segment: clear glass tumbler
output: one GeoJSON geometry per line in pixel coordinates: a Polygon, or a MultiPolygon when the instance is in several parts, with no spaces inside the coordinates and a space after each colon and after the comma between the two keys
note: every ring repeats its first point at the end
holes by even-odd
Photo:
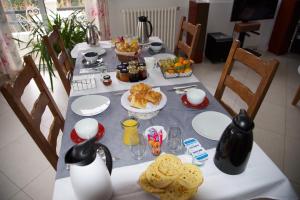
{"type": "Polygon", "coordinates": [[[178,127],[170,127],[168,134],[167,145],[168,149],[173,153],[177,153],[181,152],[183,147],[182,144],[182,138],[181,129],[178,127]]]}
{"type": "Polygon", "coordinates": [[[134,159],[138,160],[142,160],[144,157],[146,149],[147,143],[146,139],[143,134],[138,134],[138,141],[136,141],[136,138],[131,138],[135,141],[131,142],[132,144],[131,146],[130,144],[130,149],[132,153],[134,159]]]}

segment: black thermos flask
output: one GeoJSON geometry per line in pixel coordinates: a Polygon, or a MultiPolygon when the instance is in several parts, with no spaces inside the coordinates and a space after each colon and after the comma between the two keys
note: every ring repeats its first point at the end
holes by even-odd
{"type": "Polygon", "coordinates": [[[216,167],[226,174],[234,175],[242,173],[245,169],[250,155],[253,143],[253,135],[252,131],[254,127],[253,120],[249,117],[244,109],[241,109],[238,115],[235,116],[232,121],[224,131],[221,137],[217,146],[215,155],[214,160],[216,167]]]}

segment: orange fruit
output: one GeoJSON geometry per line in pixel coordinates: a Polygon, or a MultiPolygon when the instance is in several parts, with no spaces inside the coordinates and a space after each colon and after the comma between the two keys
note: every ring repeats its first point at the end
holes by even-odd
{"type": "Polygon", "coordinates": [[[179,63],[183,63],[184,59],[183,57],[179,57],[178,60],[179,63]]]}
{"type": "Polygon", "coordinates": [[[190,64],[189,60],[185,60],[184,59],[183,64],[186,65],[190,64]]]}
{"type": "Polygon", "coordinates": [[[191,72],[192,70],[192,69],[188,67],[188,68],[185,69],[184,72],[185,73],[191,72]]]}
{"type": "Polygon", "coordinates": [[[182,63],[178,62],[177,63],[176,62],[174,66],[177,67],[182,66],[182,63]]]}

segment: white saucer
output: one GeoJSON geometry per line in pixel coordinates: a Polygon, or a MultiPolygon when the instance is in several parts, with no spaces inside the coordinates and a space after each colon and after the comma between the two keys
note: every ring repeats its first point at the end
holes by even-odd
{"type": "Polygon", "coordinates": [[[233,120],[226,115],[222,113],[213,111],[206,111],[208,112],[203,112],[195,116],[193,120],[192,121],[192,126],[195,131],[200,135],[209,139],[214,140],[219,140],[225,129],[231,122],[233,120]]]}
{"type": "Polygon", "coordinates": [[[85,95],[87,96],[82,96],[73,101],[71,105],[71,110],[75,113],[81,116],[91,116],[102,113],[104,111],[109,107],[110,103],[110,99],[104,96],[100,95],[85,95]]]}

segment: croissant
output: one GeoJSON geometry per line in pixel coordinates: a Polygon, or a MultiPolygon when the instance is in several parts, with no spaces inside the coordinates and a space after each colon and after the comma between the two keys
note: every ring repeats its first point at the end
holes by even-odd
{"type": "Polygon", "coordinates": [[[162,96],[161,93],[151,90],[147,92],[144,98],[148,101],[154,104],[155,105],[159,104],[161,100],[162,96]]]}
{"type": "Polygon", "coordinates": [[[144,98],[143,97],[143,96],[136,94],[138,95],[131,95],[131,99],[130,103],[132,107],[140,108],[141,109],[146,108],[147,104],[147,100],[144,98]]]}
{"type": "Polygon", "coordinates": [[[144,94],[149,90],[151,90],[151,86],[148,85],[144,83],[139,83],[137,84],[132,86],[130,90],[131,95],[132,94],[135,94],[141,92],[145,93],[144,94]]]}

